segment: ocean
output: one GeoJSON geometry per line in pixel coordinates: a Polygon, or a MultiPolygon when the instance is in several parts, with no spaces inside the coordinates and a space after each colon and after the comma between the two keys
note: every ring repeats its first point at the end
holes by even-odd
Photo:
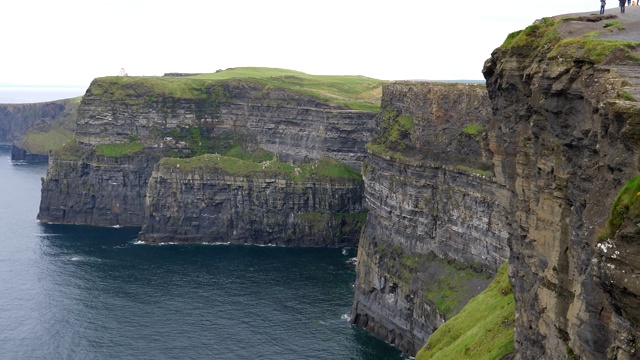
{"type": "Polygon", "coordinates": [[[41,223],[36,220],[40,196],[40,179],[46,173],[46,164],[28,164],[10,161],[10,147],[0,146],[0,359],[292,359],[362,360],[405,359],[401,352],[348,323],[347,316],[351,306],[355,268],[352,262],[356,249],[326,249],[263,247],[235,245],[136,245],[137,228],[102,228],[41,223]]]}

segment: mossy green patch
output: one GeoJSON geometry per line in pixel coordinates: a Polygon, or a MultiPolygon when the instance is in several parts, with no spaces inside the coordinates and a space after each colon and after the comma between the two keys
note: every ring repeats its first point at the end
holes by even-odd
{"type": "Polygon", "coordinates": [[[26,149],[31,153],[38,154],[46,154],[51,150],[58,148],[62,146],[74,137],[74,133],[62,126],[58,126],[45,132],[27,132],[21,146],[26,149]]]}
{"type": "MultiPolygon", "coordinates": [[[[589,33],[579,37],[562,39],[557,27],[572,18],[557,19],[549,18],[545,18],[522,30],[509,34],[501,47],[505,49],[512,49],[532,54],[540,50],[548,51],[548,58],[581,59],[595,63],[603,63],[610,55],[618,53],[631,60],[639,61],[632,53],[640,43],[631,41],[610,40],[597,38],[600,34],[596,32],[589,33]]],[[[621,22],[612,22],[605,24],[606,28],[616,27],[621,29],[621,22]]]]}
{"type": "Polygon", "coordinates": [[[132,142],[128,143],[105,144],[96,146],[96,154],[109,157],[120,157],[130,155],[138,152],[144,150],[144,144],[137,142],[132,142]]]}
{"type": "Polygon", "coordinates": [[[279,179],[287,180],[300,181],[316,178],[321,179],[343,179],[355,181],[362,181],[362,175],[346,165],[336,160],[328,158],[323,158],[313,162],[299,165],[298,166],[276,161],[270,161],[258,162],[245,160],[234,157],[215,154],[207,154],[199,156],[185,159],[177,158],[165,158],[160,161],[160,166],[175,168],[181,171],[198,171],[196,170],[208,171],[219,170],[232,175],[239,176],[247,176],[253,174],[259,174],[270,175],[279,179]]]}
{"type": "Polygon", "coordinates": [[[640,43],[631,41],[609,40],[597,39],[589,37],[575,38],[565,39],[559,42],[549,54],[548,58],[560,58],[583,59],[596,63],[601,63],[614,52],[618,52],[632,60],[632,51],[636,49],[640,43]]]}
{"type": "Polygon", "coordinates": [[[478,284],[485,282],[489,275],[478,265],[444,260],[431,253],[426,254],[412,253],[407,252],[399,245],[390,244],[385,242],[377,242],[374,252],[378,258],[383,271],[402,284],[404,288],[413,288],[416,282],[421,283],[420,288],[425,300],[435,305],[438,310],[447,318],[457,314],[476,292],[478,284]],[[428,281],[420,280],[425,278],[424,274],[428,274],[428,281]]]}
{"type": "Polygon", "coordinates": [[[532,50],[545,46],[553,46],[561,40],[561,37],[557,29],[557,25],[561,22],[559,20],[551,18],[544,18],[529,26],[523,30],[514,32],[508,35],[501,47],[504,48],[526,48],[532,50]]]}
{"type": "Polygon", "coordinates": [[[624,91],[618,91],[618,97],[626,101],[637,102],[638,100],[632,95],[627,91],[622,90],[624,91]]]}
{"type": "Polygon", "coordinates": [[[628,181],[619,192],[617,197],[610,212],[610,215],[607,221],[607,229],[598,236],[603,239],[613,236],[620,230],[625,219],[631,219],[633,222],[640,218],[640,175],[628,181]]]}
{"type": "Polygon", "coordinates": [[[408,115],[400,115],[389,109],[386,109],[380,114],[379,123],[380,132],[374,136],[371,142],[370,150],[375,151],[380,151],[384,153],[389,152],[401,152],[411,147],[410,139],[409,138],[414,126],[414,119],[408,115]]]}
{"type": "Polygon", "coordinates": [[[474,136],[481,133],[485,130],[484,126],[481,125],[476,123],[474,123],[465,127],[463,130],[464,133],[470,135],[474,136]]]}
{"type": "Polygon", "coordinates": [[[623,30],[624,28],[623,23],[620,21],[613,21],[609,22],[606,22],[603,26],[603,28],[607,29],[608,28],[619,28],[617,29],[623,30]]]}
{"type": "Polygon", "coordinates": [[[495,278],[488,288],[470,301],[457,315],[447,321],[433,333],[426,344],[417,355],[416,360],[439,359],[485,359],[489,360],[500,359],[509,354],[514,352],[513,328],[515,320],[515,300],[509,282],[507,271],[507,265],[505,262],[500,268],[495,278]]]}

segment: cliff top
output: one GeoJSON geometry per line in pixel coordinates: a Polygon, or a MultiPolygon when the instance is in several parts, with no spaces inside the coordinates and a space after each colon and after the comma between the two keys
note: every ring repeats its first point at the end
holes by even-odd
{"type": "MultiPolygon", "coordinates": [[[[555,61],[557,69],[547,68],[548,73],[561,73],[577,64],[589,64],[609,70],[612,79],[617,79],[619,84],[616,97],[621,101],[627,101],[627,105],[632,105],[640,100],[640,41],[640,6],[627,7],[625,14],[621,14],[618,9],[609,9],[606,14],[586,13],[568,14],[540,19],[525,29],[509,34],[503,44],[495,51],[508,51],[518,53],[518,58],[527,59],[533,69],[545,58],[555,61]]],[[[491,77],[493,69],[485,66],[485,78],[491,77]]]]}
{"type": "Polygon", "coordinates": [[[109,93],[116,97],[123,97],[133,95],[152,94],[180,98],[198,98],[205,95],[204,89],[221,83],[233,81],[245,81],[257,84],[266,88],[280,88],[311,96],[330,103],[345,105],[354,110],[378,110],[383,85],[386,81],[359,76],[345,76],[311,75],[296,71],[270,68],[244,67],[223,70],[208,74],[198,74],[183,76],[143,77],[106,77],[95,79],[90,88],[93,94],[99,95],[109,93]]]}

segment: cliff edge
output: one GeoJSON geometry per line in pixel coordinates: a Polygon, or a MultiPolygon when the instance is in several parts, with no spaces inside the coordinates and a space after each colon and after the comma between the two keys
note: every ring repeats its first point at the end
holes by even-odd
{"type": "Polygon", "coordinates": [[[639,357],[637,345],[640,334],[640,321],[637,310],[640,299],[640,245],[637,227],[611,228],[609,217],[619,216],[627,223],[635,218],[633,206],[612,211],[612,206],[623,186],[638,175],[640,142],[640,51],[636,40],[640,39],[639,8],[630,8],[625,15],[570,15],[541,19],[526,29],[510,34],[501,47],[495,50],[483,69],[494,116],[487,130],[496,181],[516,195],[511,211],[515,232],[510,233],[509,275],[516,301],[515,341],[518,359],[634,359],[639,357]]]}

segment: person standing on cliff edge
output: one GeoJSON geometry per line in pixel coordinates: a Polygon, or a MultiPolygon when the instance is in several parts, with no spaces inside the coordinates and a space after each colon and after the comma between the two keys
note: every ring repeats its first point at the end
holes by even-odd
{"type": "Polygon", "coordinates": [[[625,10],[626,0],[620,0],[620,5],[621,13],[625,13],[625,10]]]}
{"type": "Polygon", "coordinates": [[[601,0],[600,14],[604,14],[605,10],[606,0],[601,0]]]}

